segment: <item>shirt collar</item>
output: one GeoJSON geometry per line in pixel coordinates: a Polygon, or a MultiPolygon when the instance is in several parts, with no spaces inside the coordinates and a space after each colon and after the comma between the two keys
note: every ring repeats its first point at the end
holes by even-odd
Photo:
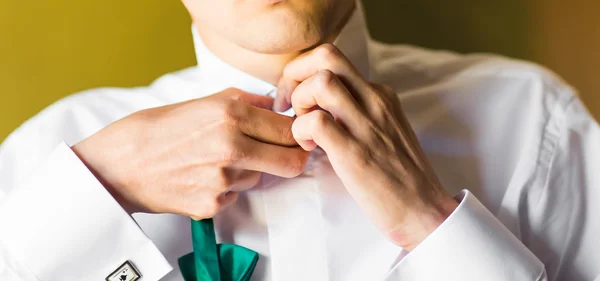
{"type": "MultiPolygon", "coordinates": [[[[196,56],[201,77],[204,81],[209,81],[215,89],[225,89],[230,87],[234,87],[254,94],[274,96],[276,88],[276,86],[242,71],[224,62],[211,52],[204,44],[196,29],[192,25],[192,30],[196,56]]],[[[361,4],[357,2],[357,7],[333,44],[338,47],[341,51],[368,80],[369,74],[369,62],[367,44],[368,34],[361,4]]]]}

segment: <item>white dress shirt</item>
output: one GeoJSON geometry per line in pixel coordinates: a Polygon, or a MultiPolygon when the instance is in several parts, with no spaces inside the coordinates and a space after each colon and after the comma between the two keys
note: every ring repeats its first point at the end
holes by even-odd
{"type": "MultiPolygon", "coordinates": [[[[241,245],[257,251],[261,257],[252,280],[316,281],[413,280],[600,280],[600,206],[600,129],[571,88],[550,72],[538,66],[491,55],[464,55],[403,45],[385,45],[368,38],[362,13],[358,9],[335,43],[370,81],[387,84],[396,89],[411,124],[443,185],[461,204],[442,225],[412,252],[407,253],[387,240],[377,231],[343,187],[323,152],[313,152],[303,174],[293,180],[264,175],[259,186],[241,195],[238,202],[215,218],[218,240],[241,245]]],[[[232,86],[259,95],[272,94],[276,87],[231,67],[211,53],[194,32],[198,65],[160,78],[149,86],[129,89],[108,88],[91,90],[61,100],[28,121],[11,135],[0,148],[0,281],[51,281],[102,280],[128,260],[142,273],[142,281],[182,281],[176,259],[192,250],[189,218],[168,214],[135,214],[131,219],[68,147],[115,121],[138,110],[204,97],[232,86]]]]}

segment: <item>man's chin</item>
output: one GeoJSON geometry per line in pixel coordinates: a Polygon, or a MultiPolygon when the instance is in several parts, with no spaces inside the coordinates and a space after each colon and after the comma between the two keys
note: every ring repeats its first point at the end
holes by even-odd
{"type": "Polygon", "coordinates": [[[321,41],[319,38],[309,40],[305,39],[297,39],[300,37],[291,37],[283,36],[278,38],[279,37],[262,38],[259,42],[255,41],[251,42],[244,42],[239,45],[245,49],[258,53],[269,55],[278,55],[296,53],[309,49],[321,41]]]}
{"type": "Polygon", "coordinates": [[[253,28],[253,36],[248,33],[241,38],[238,36],[238,45],[254,52],[265,54],[274,54],[272,55],[295,53],[308,49],[316,45],[323,40],[324,34],[316,28],[304,25],[275,22],[277,23],[268,24],[253,28]]]}

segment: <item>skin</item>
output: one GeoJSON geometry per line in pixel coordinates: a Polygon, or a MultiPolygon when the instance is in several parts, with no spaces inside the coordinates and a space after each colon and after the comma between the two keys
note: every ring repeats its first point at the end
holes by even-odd
{"type": "Polygon", "coordinates": [[[280,115],[267,109],[271,107],[273,102],[271,98],[248,94],[236,89],[228,89],[220,93],[201,99],[139,111],[108,126],[91,137],[73,146],[75,152],[124,208],[127,212],[170,213],[185,215],[198,220],[211,217],[237,200],[237,193],[257,185],[262,172],[289,178],[299,176],[308,158],[308,153],[299,147],[291,134],[293,118],[280,115]]]}
{"type": "Polygon", "coordinates": [[[260,0],[181,0],[188,10],[205,45],[214,53],[224,61],[246,72],[273,84],[277,83],[286,64],[303,52],[324,43],[333,41],[355,8],[355,0],[288,0],[282,1],[260,0]]]}
{"type": "Polygon", "coordinates": [[[413,249],[441,224],[451,214],[458,204],[443,188],[433,172],[403,111],[398,97],[391,87],[369,83],[364,79],[345,56],[332,44],[324,44],[289,63],[286,67],[278,89],[281,100],[290,102],[298,116],[291,127],[294,137],[305,150],[312,151],[318,146],[326,152],[333,168],[350,194],[372,221],[389,239],[409,251],[413,249]]]}
{"type": "Polygon", "coordinates": [[[206,46],[224,61],[248,73],[278,85],[278,100],[252,95],[232,88],[201,99],[140,111],[114,123],[72,148],[127,212],[171,213],[189,216],[195,219],[210,218],[237,200],[238,193],[256,185],[262,172],[290,178],[300,175],[311,151],[320,146],[327,154],[332,166],[347,190],[380,231],[396,244],[408,250],[414,249],[450,215],[458,204],[442,187],[427,161],[405,116],[398,98],[391,88],[367,82],[336,47],[330,44],[355,8],[354,0],[293,0],[283,1],[261,0],[183,0],[206,46]],[[275,110],[284,110],[292,106],[297,114],[296,118],[285,117],[269,110],[275,105],[275,110]]]}

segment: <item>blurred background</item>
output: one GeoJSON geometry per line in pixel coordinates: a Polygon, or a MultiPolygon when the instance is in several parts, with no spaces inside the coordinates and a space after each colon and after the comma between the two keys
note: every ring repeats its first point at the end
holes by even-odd
{"type": "MultiPolygon", "coordinates": [[[[80,1],[68,0],[36,1],[0,0],[0,141],[27,119],[61,97],[86,89],[104,86],[117,86],[124,87],[145,85],[163,74],[195,64],[190,28],[190,19],[179,0],[129,0],[80,1]]],[[[413,44],[433,48],[448,49],[460,52],[492,52],[534,61],[551,68],[579,90],[584,101],[596,117],[600,116],[600,98],[596,93],[600,86],[600,47],[600,0],[487,0],[456,0],[450,1],[428,0],[366,0],[364,4],[372,36],[382,41],[413,44]]]]}

